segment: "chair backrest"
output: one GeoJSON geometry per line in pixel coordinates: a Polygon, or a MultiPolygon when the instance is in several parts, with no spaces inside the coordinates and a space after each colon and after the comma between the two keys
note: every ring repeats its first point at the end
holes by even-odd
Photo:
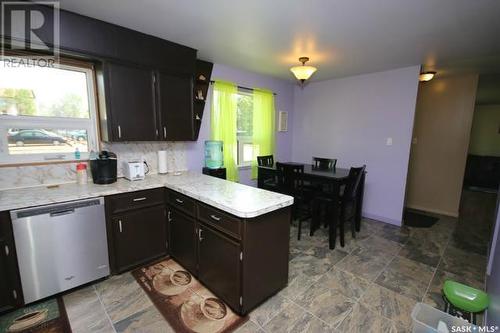
{"type": "Polygon", "coordinates": [[[317,157],[313,157],[313,168],[317,170],[326,171],[334,171],[336,166],[337,160],[338,159],[323,158],[317,157]]]}
{"type": "Polygon", "coordinates": [[[283,193],[292,194],[297,193],[303,184],[304,165],[290,164],[277,162],[276,167],[278,171],[278,177],[277,175],[278,183],[278,187],[283,193]]]}
{"type": "Polygon", "coordinates": [[[268,155],[264,156],[257,156],[258,167],[259,166],[272,167],[274,164],[274,160],[273,155],[268,155]]]}
{"type": "Polygon", "coordinates": [[[361,167],[351,167],[349,173],[348,179],[345,190],[344,195],[345,198],[349,199],[353,199],[356,197],[361,181],[361,180],[366,168],[366,164],[361,167]]]}

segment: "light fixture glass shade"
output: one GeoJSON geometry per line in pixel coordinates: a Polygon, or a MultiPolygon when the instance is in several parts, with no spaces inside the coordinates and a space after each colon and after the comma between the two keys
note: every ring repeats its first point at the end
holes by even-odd
{"type": "Polygon", "coordinates": [[[432,80],[436,73],[434,72],[424,72],[419,75],[419,81],[424,82],[426,82],[432,80]]]}
{"type": "Polygon", "coordinates": [[[295,66],[291,68],[290,69],[290,70],[298,80],[306,80],[308,79],[316,72],[317,68],[310,66],[300,65],[302,66],[295,66]]]}

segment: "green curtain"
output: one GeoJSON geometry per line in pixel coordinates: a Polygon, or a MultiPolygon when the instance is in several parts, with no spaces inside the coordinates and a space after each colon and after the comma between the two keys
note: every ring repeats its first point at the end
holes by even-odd
{"type": "Polygon", "coordinates": [[[253,152],[254,155],[252,161],[252,179],[257,179],[257,156],[266,155],[274,155],[275,149],[275,116],[274,95],[272,91],[261,89],[254,89],[253,94],[253,135],[252,139],[254,147],[253,152]]]}
{"type": "Polygon", "coordinates": [[[223,142],[223,157],[227,175],[227,179],[233,181],[238,181],[238,171],[236,163],[237,149],[237,141],[236,137],[237,127],[237,86],[233,83],[221,81],[215,81],[213,89],[211,113],[211,140],[219,140],[223,142]]]}

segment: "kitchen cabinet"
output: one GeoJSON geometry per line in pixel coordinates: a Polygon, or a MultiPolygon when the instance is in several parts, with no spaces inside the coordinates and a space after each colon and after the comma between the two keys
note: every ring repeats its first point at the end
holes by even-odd
{"type": "Polygon", "coordinates": [[[23,304],[23,300],[20,277],[18,269],[16,254],[9,212],[0,212],[0,313],[10,310],[23,304]]]}
{"type": "Polygon", "coordinates": [[[209,287],[210,290],[226,301],[231,308],[240,308],[241,282],[240,278],[241,272],[241,265],[242,253],[240,243],[204,224],[200,224],[198,229],[199,241],[198,249],[199,259],[198,277],[202,283],[209,287]]]}
{"type": "Polygon", "coordinates": [[[168,254],[168,237],[166,208],[163,200],[160,204],[157,200],[159,196],[164,198],[164,189],[154,189],[110,196],[105,199],[107,218],[108,248],[109,248],[111,270],[115,273],[122,272],[168,254]],[[130,202],[136,203],[137,205],[130,204],[130,202]]]}
{"type": "Polygon", "coordinates": [[[168,213],[170,244],[170,253],[173,258],[175,258],[178,263],[195,275],[197,270],[197,260],[196,253],[197,241],[196,224],[195,219],[170,206],[168,213]]]}
{"type": "Polygon", "coordinates": [[[103,139],[110,142],[129,141],[187,141],[196,139],[194,131],[196,118],[193,113],[192,91],[193,93],[192,77],[188,75],[172,75],[150,69],[112,63],[105,63],[102,69],[103,94],[100,98],[104,109],[100,115],[103,126],[103,139]]]}
{"type": "MultiPolygon", "coordinates": [[[[192,75],[195,69],[196,53],[195,49],[142,33],[137,31],[65,10],[58,10],[59,21],[57,26],[59,33],[58,47],[62,56],[75,56],[81,59],[118,61],[179,73],[192,75]]],[[[43,13],[44,24],[36,31],[36,35],[43,42],[42,46],[54,45],[54,11],[50,6],[30,3],[30,9],[39,11],[43,13]]],[[[6,16],[8,12],[16,9],[16,5],[5,6],[6,16]]],[[[29,43],[40,44],[33,38],[29,43]]],[[[8,41],[11,36],[5,33],[5,37],[8,41]]]]}
{"type": "Polygon", "coordinates": [[[105,95],[99,98],[105,98],[105,103],[107,116],[103,114],[100,115],[102,120],[105,119],[106,125],[104,129],[106,132],[103,136],[106,141],[153,141],[157,139],[159,134],[159,129],[157,125],[157,121],[155,105],[155,84],[152,70],[132,66],[113,63],[106,63],[104,66],[104,91],[105,95]]]}
{"type": "Polygon", "coordinates": [[[194,110],[195,123],[194,136],[194,140],[198,139],[200,129],[204,112],[205,105],[207,98],[210,82],[213,67],[213,63],[205,61],[198,59],[196,62],[195,71],[193,108],[194,110]]]}
{"type": "Polygon", "coordinates": [[[167,194],[170,238],[170,252],[173,258],[199,279],[206,287],[223,300],[236,312],[244,315],[287,285],[288,278],[289,230],[291,218],[291,208],[287,207],[253,218],[241,218],[195,200],[173,190],[167,190],[167,194]]]}
{"type": "MultiPolygon", "coordinates": [[[[64,10],[59,10],[59,28],[60,34],[57,47],[61,56],[91,62],[95,65],[98,91],[102,140],[110,142],[167,140],[171,141],[197,140],[203,113],[203,106],[198,105],[195,114],[193,104],[193,79],[197,69],[195,49],[178,44],[136,31],[64,10]]],[[[45,23],[36,32],[44,46],[55,44],[53,29],[54,13],[50,6],[33,4],[32,8],[43,12],[45,23]]],[[[5,41],[11,40],[10,32],[5,35],[5,41]]],[[[5,11],[10,12],[15,7],[7,6],[5,11]]],[[[6,43],[5,49],[10,49],[10,43],[6,43]]]]}
{"type": "Polygon", "coordinates": [[[157,87],[158,109],[159,117],[161,125],[161,136],[163,140],[174,141],[181,141],[194,140],[195,117],[193,113],[193,103],[192,99],[193,85],[193,81],[191,76],[178,76],[172,75],[162,72],[157,72],[157,87]]]}

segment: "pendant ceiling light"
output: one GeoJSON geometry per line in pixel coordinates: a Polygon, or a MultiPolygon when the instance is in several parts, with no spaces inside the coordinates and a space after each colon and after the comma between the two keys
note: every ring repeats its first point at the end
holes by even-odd
{"type": "Polygon", "coordinates": [[[291,70],[291,71],[294,75],[301,83],[302,85],[308,79],[316,72],[317,68],[316,68],[312,66],[306,66],[305,63],[310,60],[309,59],[308,57],[300,57],[299,60],[302,64],[301,66],[295,66],[289,69],[291,70]]]}
{"type": "Polygon", "coordinates": [[[426,82],[432,80],[436,73],[435,71],[426,71],[428,72],[424,72],[419,75],[419,81],[424,82],[426,82]]]}

